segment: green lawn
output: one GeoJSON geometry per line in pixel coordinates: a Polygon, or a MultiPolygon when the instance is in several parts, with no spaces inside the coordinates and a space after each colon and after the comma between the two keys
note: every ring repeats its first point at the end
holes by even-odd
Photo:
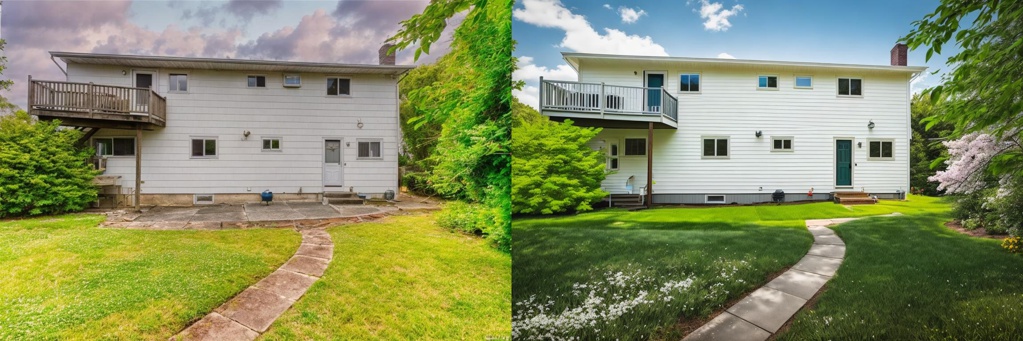
{"type": "Polygon", "coordinates": [[[301,237],[294,230],[268,229],[210,231],[151,231],[96,228],[105,217],[98,215],[65,215],[0,222],[0,340],[65,339],[166,339],[274,270],[288,259],[298,247],[301,237]]]}
{"type": "Polygon", "coordinates": [[[730,300],[738,298],[765,283],[769,276],[797,262],[811,246],[812,238],[802,222],[807,219],[866,216],[890,213],[922,214],[947,210],[934,198],[912,197],[908,202],[884,201],[880,204],[848,208],[830,203],[699,208],[665,208],[633,212],[611,210],[560,217],[514,219],[513,228],[513,303],[513,336],[523,339],[540,338],[544,336],[619,339],[659,338],[682,338],[686,322],[703,319],[730,300]]]}
{"type": "Polygon", "coordinates": [[[375,339],[409,340],[440,339],[484,340],[488,337],[506,337],[510,334],[511,257],[492,248],[482,239],[451,232],[436,225],[432,215],[414,215],[389,218],[381,222],[344,225],[328,229],[334,241],[334,258],[326,272],[295,305],[278,319],[263,337],[271,340],[348,339],[358,340],[375,339]]]}
{"type": "Polygon", "coordinates": [[[969,237],[947,229],[942,224],[951,219],[945,212],[912,216],[868,219],[842,224],[834,228],[847,245],[846,257],[836,276],[829,283],[813,309],[798,313],[789,330],[779,339],[792,340],[1017,340],[1023,338],[1023,257],[1007,253],[1000,246],[1000,240],[969,237]]]}

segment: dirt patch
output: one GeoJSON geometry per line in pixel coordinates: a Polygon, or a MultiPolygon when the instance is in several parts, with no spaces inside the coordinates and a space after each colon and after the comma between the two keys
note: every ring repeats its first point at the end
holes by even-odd
{"type": "Polygon", "coordinates": [[[978,228],[973,230],[969,230],[962,226],[962,224],[958,221],[954,220],[945,223],[944,225],[948,228],[957,232],[974,237],[996,239],[1003,239],[1009,236],[1006,234],[996,234],[992,235],[987,233],[986,229],[982,228],[978,228]]]}

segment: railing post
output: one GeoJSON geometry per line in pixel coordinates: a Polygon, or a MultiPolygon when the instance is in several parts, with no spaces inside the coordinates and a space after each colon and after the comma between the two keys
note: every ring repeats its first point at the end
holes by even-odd
{"type": "Polygon", "coordinates": [[[88,111],[91,112],[95,111],[95,102],[94,85],[91,81],[88,85],[88,89],[87,93],[88,99],[87,98],[88,111]]]}
{"type": "Polygon", "coordinates": [[[598,103],[600,110],[601,118],[603,119],[605,115],[606,100],[605,95],[605,83],[601,81],[600,86],[600,94],[598,99],[598,103]]]}
{"type": "Polygon", "coordinates": [[[541,116],[544,106],[544,96],[545,88],[544,83],[543,76],[540,76],[539,83],[539,92],[538,101],[539,99],[538,107],[540,110],[541,116]]]}
{"type": "Polygon", "coordinates": [[[34,84],[32,80],[32,76],[28,74],[28,83],[29,87],[28,92],[28,111],[30,114],[35,103],[35,88],[34,84]]]}

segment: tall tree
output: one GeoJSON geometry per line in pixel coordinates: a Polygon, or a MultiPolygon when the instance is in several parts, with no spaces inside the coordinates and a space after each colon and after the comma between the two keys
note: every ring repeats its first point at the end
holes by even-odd
{"type": "Polygon", "coordinates": [[[946,159],[947,153],[941,142],[952,136],[952,124],[941,122],[928,129],[925,120],[929,117],[937,115],[942,108],[942,103],[933,103],[926,97],[916,93],[912,99],[911,111],[912,115],[912,125],[913,137],[911,143],[911,186],[916,191],[928,195],[937,195],[941,192],[937,190],[938,184],[927,179],[938,171],[944,171],[947,165],[941,161],[946,159]]]}
{"type": "MultiPolygon", "coordinates": [[[[9,102],[4,96],[0,95],[0,115],[16,112],[17,106],[9,102]]],[[[3,52],[6,43],[4,39],[0,39],[0,76],[6,68],[7,57],[3,52]]],[[[13,85],[13,81],[6,79],[0,79],[0,91],[9,91],[11,86],[13,85]]]]}
{"type": "Polygon", "coordinates": [[[434,154],[437,160],[431,179],[434,188],[442,195],[487,206],[486,214],[476,216],[476,221],[485,220],[489,226],[484,232],[504,250],[510,250],[510,215],[511,159],[508,146],[510,138],[511,114],[511,74],[515,64],[510,54],[514,46],[511,39],[511,0],[434,0],[420,13],[402,23],[402,29],[391,39],[399,50],[416,44],[415,57],[428,52],[432,45],[440,38],[450,19],[458,13],[468,10],[465,19],[455,31],[450,52],[443,59],[450,66],[444,69],[446,81],[409,92],[408,97],[424,115],[412,120],[420,125],[422,121],[443,122],[440,140],[434,154]]]}

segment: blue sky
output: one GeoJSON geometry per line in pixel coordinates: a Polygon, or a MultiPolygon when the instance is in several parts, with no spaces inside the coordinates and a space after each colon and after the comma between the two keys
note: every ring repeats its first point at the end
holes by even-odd
{"type": "MultiPolygon", "coordinates": [[[[912,22],[931,12],[938,4],[937,0],[915,1],[827,1],[783,0],[598,1],[518,0],[513,9],[513,37],[518,43],[513,54],[519,58],[519,69],[513,78],[527,81],[527,87],[515,95],[525,103],[535,105],[535,87],[539,76],[574,79],[574,74],[562,59],[560,53],[564,51],[596,53],[698,57],[731,57],[745,59],[889,65],[890,51],[896,41],[912,30],[912,22]]],[[[930,62],[925,62],[925,50],[909,52],[908,64],[944,70],[945,56],[933,56],[930,62]]],[[[915,91],[934,85],[940,80],[940,74],[923,77],[913,86],[915,91]]],[[[959,51],[948,46],[944,52],[946,56],[959,51]]]]}

